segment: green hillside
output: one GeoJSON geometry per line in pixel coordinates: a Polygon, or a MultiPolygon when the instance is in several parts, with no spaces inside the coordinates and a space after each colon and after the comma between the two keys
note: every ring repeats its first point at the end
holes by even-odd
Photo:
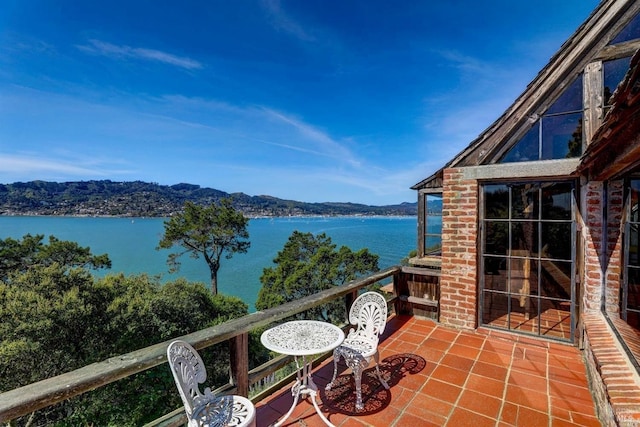
{"type": "Polygon", "coordinates": [[[108,180],[57,183],[42,181],[20,182],[9,184],[0,184],[0,215],[116,216],[147,217],[166,217],[181,210],[184,202],[188,200],[200,204],[209,204],[230,196],[235,208],[240,210],[249,217],[272,216],[334,215],[417,215],[417,203],[403,203],[398,205],[376,206],[348,203],[308,203],[281,199],[265,195],[251,196],[241,193],[227,193],[219,190],[183,183],[169,186],[139,181],[127,182],[116,182],[108,180]]]}

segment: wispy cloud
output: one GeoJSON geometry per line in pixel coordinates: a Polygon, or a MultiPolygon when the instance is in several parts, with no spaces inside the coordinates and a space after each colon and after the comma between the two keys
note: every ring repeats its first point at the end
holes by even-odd
{"type": "Polygon", "coordinates": [[[263,0],[262,3],[270,18],[272,24],[277,30],[286,32],[292,34],[297,38],[304,41],[314,41],[316,38],[306,30],[283,10],[280,0],[263,0]]]}
{"type": "Polygon", "coordinates": [[[160,97],[157,101],[163,105],[166,112],[161,119],[181,124],[188,127],[206,129],[224,134],[228,136],[252,141],[257,143],[292,151],[310,154],[335,160],[337,164],[347,164],[351,167],[359,167],[362,163],[354,155],[345,142],[334,138],[317,127],[291,115],[285,112],[278,111],[268,106],[245,106],[235,105],[213,99],[208,99],[178,95],[160,97]],[[187,113],[188,119],[179,119],[177,115],[187,113]],[[243,123],[242,127],[233,126],[233,123],[243,123]]]}
{"type": "Polygon", "coordinates": [[[361,164],[354,156],[350,150],[339,142],[332,138],[327,134],[312,126],[299,120],[268,108],[263,108],[266,114],[280,121],[293,128],[303,137],[302,140],[313,144],[318,154],[337,159],[343,162],[345,161],[353,167],[359,167],[361,164]]]}
{"type": "Polygon", "coordinates": [[[76,176],[80,177],[93,176],[102,176],[107,177],[111,175],[115,172],[121,173],[124,171],[115,171],[106,167],[93,160],[79,164],[78,159],[63,158],[59,157],[53,158],[44,158],[36,154],[20,154],[0,153],[0,174],[16,174],[32,176],[76,176]]]}
{"type": "Polygon", "coordinates": [[[453,67],[463,73],[472,73],[483,77],[484,78],[493,76],[495,71],[496,67],[490,63],[481,60],[475,57],[467,55],[455,50],[439,49],[432,50],[432,52],[447,61],[448,66],[453,67]]]}
{"type": "Polygon", "coordinates": [[[118,45],[94,39],[90,39],[88,45],[80,45],[76,47],[85,52],[97,55],[101,55],[118,59],[138,59],[158,62],[190,70],[199,69],[203,68],[201,63],[190,58],[177,56],[166,52],[152,49],[131,47],[126,45],[118,45]]]}
{"type": "MultiPolygon", "coordinates": [[[[0,182],[27,181],[37,179],[57,181],[96,179],[126,180],[131,178],[173,184],[180,180],[229,191],[243,191],[249,194],[270,194],[278,197],[310,201],[347,201],[371,203],[372,197],[391,201],[412,200],[413,195],[407,188],[429,174],[421,170],[407,179],[385,162],[381,165],[358,150],[356,142],[341,135],[336,136],[290,112],[277,110],[270,106],[238,105],[214,99],[173,95],[130,99],[126,93],[113,97],[107,103],[88,92],[86,98],[32,90],[16,87],[7,105],[12,105],[20,111],[33,111],[37,105],[39,127],[28,130],[6,126],[0,133],[0,139],[9,140],[14,137],[22,139],[24,148],[19,151],[0,148],[0,182]],[[220,173],[211,175],[211,169],[220,173]]],[[[14,123],[12,110],[4,110],[0,125],[14,123]]],[[[405,163],[402,168],[405,173],[409,165],[405,163]]]]}

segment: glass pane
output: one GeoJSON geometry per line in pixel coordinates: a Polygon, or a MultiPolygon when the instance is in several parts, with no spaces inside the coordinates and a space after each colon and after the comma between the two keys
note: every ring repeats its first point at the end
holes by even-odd
{"type": "Polygon", "coordinates": [[[573,187],[572,183],[555,183],[551,184],[544,184],[542,187],[542,219],[565,220],[572,220],[572,212],[572,191],[573,187]]]}
{"type": "Polygon", "coordinates": [[[538,294],[538,272],[537,262],[529,258],[510,258],[510,273],[509,292],[516,295],[520,295],[521,298],[532,295],[537,296],[538,294]]]}
{"type": "Polygon", "coordinates": [[[507,255],[508,245],[509,230],[507,222],[499,222],[489,221],[485,223],[485,238],[484,242],[483,253],[493,255],[507,255]]]}
{"type": "Polygon", "coordinates": [[[426,210],[427,214],[437,214],[441,215],[442,211],[442,194],[427,194],[425,199],[426,205],[426,210]]]}
{"type": "Polygon", "coordinates": [[[572,245],[572,235],[571,233],[572,223],[542,223],[542,250],[541,257],[565,260],[571,261],[572,245]]]}
{"type": "Polygon", "coordinates": [[[485,206],[484,217],[486,219],[508,219],[509,195],[509,190],[507,185],[486,185],[483,187],[484,191],[484,202],[485,206]]]}
{"type": "Polygon", "coordinates": [[[511,255],[516,256],[532,256],[537,257],[538,247],[538,223],[529,221],[520,221],[516,222],[513,222],[511,228],[511,255]]]}
{"type": "Polygon", "coordinates": [[[640,38],[640,15],[636,15],[618,34],[610,43],[611,45],[640,38]]]}
{"type": "Polygon", "coordinates": [[[571,158],[580,156],[582,152],[582,113],[574,113],[542,118],[542,159],[554,159],[571,158]]]}
{"type": "Polygon", "coordinates": [[[511,217],[515,219],[538,219],[539,211],[539,185],[537,184],[527,183],[529,184],[520,184],[511,186],[512,198],[512,208],[511,217]]]}
{"type": "Polygon", "coordinates": [[[508,305],[509,299],[506,294],[485,291],[483,294],[483,318],[482,320],[483,324],[491,325],[497,327],[506,328],[508,325],[507,321],[508,319],[508,305]]]}
{"type": "Polygon", "coordinates": [[[603,65],[604,93],[604,99],[605,105],[609,105],[611,96],[624,77],[629,67],[631,57],[628,57],[604,62],[603,65]]]}
{"type": "Polygon", "coordinates": [[[570,112],[575,111],[581,111],[583,108],[583,90],[582,73],[570,86],[566,88],[562,94],[547,110],[544,114],[545,115],[570,112]]]}
{"type": "Polygon", "coordinates": [[[533,127],[507,152],[499,162],[502,163],[516,162],[533,161],[539,160],[539,139],[540,121],[537,121],[533,127]]]}
{"type": "Polygon", "coordinates": [[[639,244],[639,235],[638,224],[631,224],[630,226],[628,256],[629,260],[628,262],[629,266],[636,267],[640,267],[639,244]]]}
{"type": "Polygon", "coordinates": [[[569,339],[571,336],[570,304],[559,303],[558,301],[540,299],[540,335],[561,339],[569,339]]]}
{"type": "Polygon", "coordinates": [[[488,290],[492,290],[506,292],[507,290],[507,283],[506,258],[500,257],[484,257],[484,267],[485,279],[484,288],[488,290]]]}
{"type": "Polygon", "coordinates": [[[541,263],[541,295],[547,297],[561,299],[569,301],[571,300],[571,263],[569,262],[543,260],[541,263]]]}
{"type": "Polygon", "coordinates": [[[510,329],[517,330],[524,333],[533,334],[537,334],[538,332],[537,299],[526,296],[522,296],[521,298],[511,298],[510,329]]]}
{"type": "Polygon", "coordinates": [[[426,232],[429,234],[442,234],[442,215],[428,215],[426,219],[427,228],[426,232]]]}
{"type": "Polygon", "coordinates": [[[631,309],[640,310],[640,270],[633,268],[634,269],[629,269],[629,273],[627,295],[627,308],[631,309]]]}
{"type": "Polygon", "coordinates": [[[631,205],[630,222],[640,222],[640,180],[633,180],[630,182],[631,190],[631,205]]]}
{"type": "Polygon", "coordinates": [[[627,315],[627,323],[631,326],[635,328],[640,330],[640,312],[628,312],[627,315]]]}
{"type": "Polygon", "coordinates": [[[440,236],[425,236],[425,246],[424,250],[426,255],[440,255],[442,247],[442,240],[440,236]]]}

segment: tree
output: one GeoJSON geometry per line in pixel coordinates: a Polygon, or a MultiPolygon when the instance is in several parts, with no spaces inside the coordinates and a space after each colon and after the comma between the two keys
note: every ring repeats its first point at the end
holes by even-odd
{"type": "Polygon", "coordinates": [[[159,244],[158,249],[168,249],[176,245],[181,246],[183,250],[169,255],[168,260],[171,272],[178,271],[180,264],[177,259],[188,252],[192,258],[203,257],[210,269],[211,285],[211,290],[214,295],[218,292],[218,272],[222,255],[226,253],[226,258],[230,259],[235,253],[246,253],[250,246],[249,235],[247,230],[248,220],[243,214],[232,207],[230,198],[221,199],[219,204],[212,204],[208,207],[200,206],[188,201],[184,204],[184,211],[165,222],[165,233],[159,244]]]}
{"type": "MultiPolygon", "coordinates": [[[[262,284],[256,304],[258,310],[268,309],[288,302],[293,301],[329,288],[345,284],[357,277],[378,271],[378,256],[370,253],[367,248],[355,252],[343,245],[338,251],[330,238],[323,234],[316,235],[294,231],[274,260],[275,267],[265,268],[260,279],[262,284]]],[[[306,318],[316,318],[328,321],[344,321],[346,314],[344,306],[338,300],[311,310],[306,314],[306,318]]]]}
{"type": "Polygon", "coordinates": [[[48,266],[56,263],[68,268],[76,267],[97,269],[102,268],[111,268],[111,261],[107,254],[93,255],[89,247],[81,247],[75,242],[60,240],[54,236],[50,236],[48,244],[43,243],[44,235],[36,235],[27,234],[20,240],[8,238],[0,240],[0,280],[5,279],[10,273],[23,272],[36,266],[48,266]]]}
{"type": "MultiPolygon", "coordinates": [[[[238,298],[211,294],[203,283],[190,283],[183,279],[161,284],[159,278],[146,275],[127,276],[119,274],[96,279],[88,269],[111,265],[107,255],[97,256],[73,242],[63,241],[51,236],[48,244],[43,244],[43,236],[26,235],[22,240],[10,239],[0,240],[0,393],[122,354],[248,314],[248,306],[238,298]]],[[[12,425],[107,425],[130,426],[142,425],[163,415],[182,404],[167,366],[158,366],[11,422],[12,425]]],[[[228,382],[228,345],[224,343],[205,349],[202,356],[213,362],[207,366],[212,384],[222,385],[228,382]]],[[[256,338],[250,337],[254,348],[256,338]]]]}
{"type": "MultiPolygon", "coordinates": [[[[156,277],[145,275],[126,276],[122,274],[96,278],[82,268],[66,268],[55,262],[49,266],[39,265],[27,271],[11,274],[11,281],[0,281],[0,392],[6,391],[122,354],[248,314],[248,306],[238,298],[211,294],[202,283],[189,283],[182,279],[164,284],[156,277]]],[[[161,365],[48,408],[17,421],[15,425],[28,425],[32,417],[32,425],[104,425],[135,426],[147,423],[181,405],[169,368],[161,365]]],[[[203,350],[211,385],[228,383],[228,346],[224,343],[203,350]]]]}

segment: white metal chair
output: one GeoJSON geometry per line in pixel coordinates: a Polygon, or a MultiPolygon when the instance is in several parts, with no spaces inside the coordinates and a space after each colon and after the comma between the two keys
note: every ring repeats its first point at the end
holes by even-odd
{"type": "Polygon", "coordinates": [[[206,369],[201,358],[195,349],[189,344],[180,340],[175,340],[167,347],[167,358],[177,387],[184,405],[188,420],[188,427],[204,426],[221,427],[232,426],[236,427],[255,426],[255,407],[249,399],[238,395],[214,396],[209,387],[205,388],[202,394],[198,386],[206,380],[206,369]]]}
{"type": "Polygon", "coordinates": [[[386,390],[390,388],[381,375],[379,368],[379,356],[378,347],[379,335],[383,333],[386,325],[387,315],[387,303],[383,296],[376,292],[365,292],[354,301],[349,313],[349,322],[357,327],[357,329],[352,328],[341,345],[334,350],[334,372],[332,381],[326,386],[326,390],[330,390],[337,376],[337,366],[339,359],[343,357],[347,365],[353,371],[356,388],[356,410],[363,410],[361,383],[362,373],[369,365],[373,358],[375,362],[376,375],[386,390]]]}

